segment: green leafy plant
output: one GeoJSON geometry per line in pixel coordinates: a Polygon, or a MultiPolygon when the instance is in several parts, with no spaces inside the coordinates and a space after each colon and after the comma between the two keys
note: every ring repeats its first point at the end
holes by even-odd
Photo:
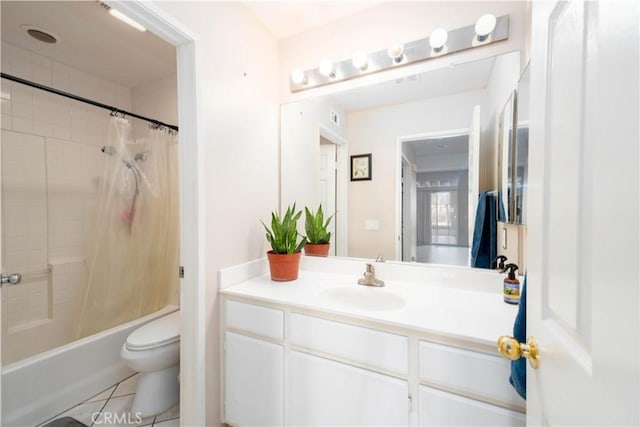
{"type": "Polygon", "coordinates": [[[281,219],[277,212],[272,212],[271,229],[269,229],[265,223],[261,221],[266,231],[266,237],[271,246],[274,253],[281,254],[288,254],[300,252],[306,242],[306,238],[303,237],[299,242],[298,238],[297,223],[302,213],[301,211],[295,212],[295,203],[288,207],[285,214],[281,219]]]}
{"type": "Polygon", "coordinates": [[[320,204],[315,214],[306,207],[305,208],[305,228],[307,241],[311,244],[325,244],[330,242],[331,233],[326,230],[335,213],[324,220],[324,216],[321,204],[320,204]]]}

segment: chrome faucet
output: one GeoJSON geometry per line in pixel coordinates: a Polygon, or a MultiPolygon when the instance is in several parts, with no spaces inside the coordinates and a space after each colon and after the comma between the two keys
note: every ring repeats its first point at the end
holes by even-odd
{"type": "Polygon", "coordinates": [[[381,287],[385,286],[384,281],[380,280],[375,277],[375,270],[372,264],[366,263],[366,270],[363,278],[358,280],[358,285],[370,286],[381,287]]]}
{"type": "Polygon", "coordinates": [[[384,256],[385,255],[381,253],[376,257],[375,262],[380,262],[384,263],[386,261],[384,256]]]}

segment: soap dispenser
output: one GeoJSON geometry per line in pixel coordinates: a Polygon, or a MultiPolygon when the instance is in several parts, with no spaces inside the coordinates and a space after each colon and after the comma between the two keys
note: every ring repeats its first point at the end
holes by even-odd
{"type": "Polygon", "coordinates": [[[496,270],[499,270],[504,271],[505,269],[505,262],[507,261],[507,257],[503,255],[498,255],[493,261],[495,264],[496,262],[496,270]]]}
{"type": "Polygon", "coordinates": [[[514,304],[518,304],[520,299],[520,283],[516,276],[515,272],[518,270],[518,266],[512,263],[508,263],[503,271],[503,273],[508,271],[508,276],[504,279],[503,286],[503,295],[505,303],[514,304]]]}

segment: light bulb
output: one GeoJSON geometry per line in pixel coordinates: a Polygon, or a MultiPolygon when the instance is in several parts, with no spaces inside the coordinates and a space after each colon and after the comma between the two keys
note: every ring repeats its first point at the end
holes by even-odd
{"type": "Polygon", "coordinates": [[[308,80],[308,79],[305,73],[300,69],[293,69],[291,73],[291,79],[293,83],[298,84],[306,84],[308,80]]]}
{"type": "Polygon", "coordinates": [[[335,72],[333,64],[329,61],[325,60],[319,64],[319,71],[322,76],[326,77],[331,78],[335,77],[335,72]]]}
{"type": "Polygon", "coordinates": [[[448,39],[448,34],[446,30],[442,28],[438,28],[433,31],[432,32],[429,37],[429,45],[433,48],[435,52],[440,52],[445,45],[448,39]]]}
{"type": "Polygon", "coordinates": [[[361,71],[363,71],[367,69],[368,65],[368,55],[366,51],[360,50],[362,51],[358,51],[353,55],[352,62],[353,66],[361,71]]]}
{"type": "Polygon", "coordinates": [[[486,41],[489,36],[495,28],[497,22],[496,17],[492,14],[485,14],[479,18],[475,25],[475,31],[477,35],[477,40],[481,42],[486,41]]]}
{"type": "Polygon", "coordinates": [[[404,49],[404,48],[402,44],[398,44],[391,46],[387,51],[388,55],[392,58],[395,63],[400,63],[403,59],[404,53],[403,55],[404,49]]]}

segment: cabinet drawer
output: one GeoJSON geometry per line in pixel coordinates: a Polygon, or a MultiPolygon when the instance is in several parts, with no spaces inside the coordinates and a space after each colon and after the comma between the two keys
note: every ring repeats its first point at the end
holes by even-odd
{"type": "Polygon", "coordinates": [[[420,385],[419,392],[419,414],[421,426],[515,426],[525,426],[527,418],[523,414],[489,404],[420,385]]]}
{"type": "Polygon", "coordinates": [[[525,408],[525,402],[515,391],[509,383],[510,367],[509,361],[501,357],[428,342],[420,341],[420,379],[452,388],[458,390],[468,392],[508,404],[525,408]]]}
{"type": "Polygon", "coordinates": [[[224,314],[226,327],[245,331],[271,338],[282,340],[283,336],[284,315],[282,311],[255,305],[225,299],[225,307],[224,314]]]}
{"type": "Polygon", "coordinates": [[[509,361],[501,357],[428,342],[420,341],[420,379],[449,387],[483,396],[506,403],[515,405],[525,408],[525,402],[515,391],[509,382],[510,366],[509,361]]]}
{"type": "Polygon", "coordinates": [[[309,316],[294,313],[290,315],[289,334],[288,338],[291,343],[358,362],[377,367],[396,373],[406,374],[408,361],[407,353],[408,343],[408,338],[404,336],[309,316]]]}

